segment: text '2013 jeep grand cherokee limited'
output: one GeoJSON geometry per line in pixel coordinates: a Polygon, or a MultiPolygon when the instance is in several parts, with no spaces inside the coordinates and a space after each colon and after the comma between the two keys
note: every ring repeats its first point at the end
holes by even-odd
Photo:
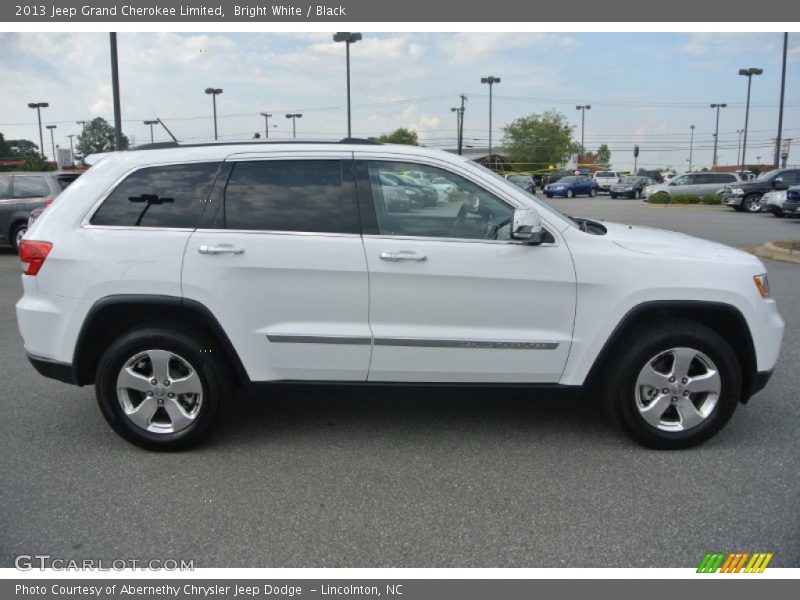
{"type": "Polygon", "coordinates": [[[653,448],[683,448],[704,441],[725,425],[737,406],[765,385],[778,357],[784,325],[770,294],[764,265],[754,256],[722,245],[667,231],[569,218],[475,163],[441,151],[352,141],[332,143],[208,144],[119,152],[102,158],[36,221],[21,244],[24,292],[16,311],[27,354],[39,373],[77,385],[94,385],[103,416],[125,439],[146,448],[171,449],[190,446],[208,434],[233,382],[256,388],[281,382],[460,385],[530,386],[531,392],[590,389],[631,437],[653,448]],[[410,172],[453,184],[446,201],[409,211],[392,203],[386,175],[410,172]]]}

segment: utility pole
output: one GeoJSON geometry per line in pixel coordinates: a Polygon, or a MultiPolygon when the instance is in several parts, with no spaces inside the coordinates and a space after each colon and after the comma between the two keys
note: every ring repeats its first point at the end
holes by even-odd
{"type": "Polygon", "coordinates": [[[578,157],[578,161],[577,167],[579,168],[582,161],[585,150],[584,143],[584,132],[585,114],[585,110],[591,109],[591,105],[579,105],[575,108],[581,111],[581,145],[580,152],[578,157]]]}
{"type": "Polygon", "coordinates": [[[747,137],[749,117],[749,113],[751,90],[752,77],[763,74],[763,69],[752,67],[745,69],[740,69],[738,73],[739,75],[748,77],[747,97],[746,106],[746,111],[742,149],[741,164],[741,172],[744,173],[745,168],[745,164],[747,137]]]}
{"type": "Polygon", "coordinates": [[[691,132],[690,136],[690,142],[689,165],[689,172],[692,172],[693,147],[693,133],[695,128],[694,124],[690,125],[691,132]]]}
{"type": "Polygon", "coordinates": [[[51,136],[51,143],[54,163],[58,164],[58,158],[56,154],[54,139],[54,131],[57,127],[57,125],[52,124],[45,127],[50,130],[51,136]]]}
{"type": "Polygon", "coordinates": [[[265,120],[265,139],[268,139],[269,135],[269,124],[268,119],[273,115],[265,112],[260,112],[261,116],[264,116],[265,120]]]}
{"type": "Polygon", "coordinates": [[[716,109],[716,123],[714,137],[714,144],[712,166],[712,171],[717,165],[718,161],[717,152],[718,142],[719,120],[719,114],[720,108],[728,107],[726,103],[713,103],[709,105],[712,109],[716,109]]]}
{"type": "Polygon", "coordinates": [[[49,107],[49,104],[45,102],[39,102],[35,103],[28,103],[28,108],[35,108],[37,111],[40,139],[40,151],[43,158],[47,158],[46,157],[43,144],[43,137],[41,117],[41,108],[49,107]]]}
{"type": "Polygon", "coordinates": [[[493,164],[492,153],[493,155],[492,146],[492,121],[493,85],[502,81],[499,77],[491,76],[481,77],[481,83],[489,85],[489,159],[491,164],[493,164]]]}
{"type": "Polygon", "coordinates": [[[70,142],[70,157],[74,165],[74,152],[73,139],[75,136],[75,134],[70,134],[65,137],[68,137],[70,142]]]}
{"type": "Polygon", "coordinates": [[[778,129],[776,142],[776,146],[774,162],[774,167],[777,168],[779,164],[779,160],[781,144],[784,104],[785,92],[786,71],[787,57],[788,33],[784,33],[782,63],[782,73],[780,99],[778,129]]]}

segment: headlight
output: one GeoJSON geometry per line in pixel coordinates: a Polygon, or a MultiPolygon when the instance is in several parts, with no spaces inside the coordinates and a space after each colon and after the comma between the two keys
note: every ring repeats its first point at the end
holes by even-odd
{"type": "Polygon", "coordinates": [[[761,274],[753,277],[753,280],[757,288],[759,293],[762,298],[766,299],[770,297],[770,291],[768,279],[767,274],[761,274]]]}
{"type": "Polygon", "coordinates": [[[731,192],[736,195],[742,195],[744,194],[744,190],[741,188],[731,188],[731,192]]]}
{"type": "Polygon", "coordinates": [[[564,189],[565,186],[561,185],[557,186],[555,186],[555,189],[559,190],[564,189]]]}

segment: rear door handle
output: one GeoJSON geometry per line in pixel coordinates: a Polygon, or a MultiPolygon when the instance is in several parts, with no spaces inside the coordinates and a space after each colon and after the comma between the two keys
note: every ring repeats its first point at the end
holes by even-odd
{"type": "Polygon", "coordinates": [[[198,252],[202,254],[216,255],[221,254],[234,254],[238,255],[244,253],[244,249],[235,247],[230,244],[220,244],[218,245],[202,245],[198,248],[198,252]]]}
{"type": "Polygon", "coordinates": [[[427,256],[413,251],[401,250],[403,251],[386,252],[382,252],[379,256],[381,260],[393,262],[406,261],[411,261],[422,262],[427,260],[427,256]]]}

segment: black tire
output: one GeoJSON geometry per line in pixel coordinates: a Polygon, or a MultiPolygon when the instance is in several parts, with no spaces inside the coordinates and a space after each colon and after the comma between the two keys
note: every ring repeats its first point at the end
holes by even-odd
{"type": "Polygon", "coordinates": [[[634,198],[638,200],[639,199],[641,199],[642,195],[642,190],[637,189],[634,193],[634,198]]]}
{"type": "MultiPolygon", "coordinates": [[[[741,393],[741,369],[736,355],[728,342],[712,329],[693,321],[675,319],[657,326],[641,326],[631,332],[616,346],[618,354],[607,365],[603,394],[606,408],[614,421],[634,440],[647,447],[657,449],[684,449],[700,444],[713,436],[728,422],[738,405],[741,393]],[[704,419],[696,426],[680,431],[666,431],[647,422],[637,407],[636,384],[640,373],[653,358],[672,349],[684,347],[698,351],[708,357],[716,368],[721,384],[716,403],[704,419]]],[[[680,392],[670,391],[667,395],[675,393],[680,400],[680,392]]],[[[676,410],[670,406],[666,410],[676,410]]]]}
{"type": "Polygon", "coordinates": [[[751,194],[744,197],[741,204],[743,210],[749,213],[756,213],[761,212],[761,197],[757,194],[751,194]]]}
{"type": "Polygon", "coordinates": [[[615,199],[617,198],[617,194],[611,193],[610,195],[611,199],[615,199]]]}
{"type": "Polygon", "coordinates": [[[19,245],[17,239],[24,235],[28,228],[27,223],[17,223],[11,228],[10,235],[10,242],[15,252],[19,252],[19,245]]]}
{"type": "MultiPolygon", "coordinates": [[[[172,451],[187,449],[199,443],[209,435],[217,421],[221,402],[229,390],[229,379],[221,348],[200,332],[189,328],[178,329],[168,324],[150,324],[124,334],[111,344],[102,355],[96,374],[96,397],[102,413],[109,425],[122,437],[133,444],[149,450],[172,451]],[[131,358],[148,350],[162,350],[172,353],[188,363],[197,375],[202,386],[201,395],[202,401],[191,423],[180,431],[170,432],[152,432],[136,424],[125,414],[117,393],[117,378],[123,367],[131,358]]],[[[165,403],[164,390],[156,393],[161,395],[161,405],[165,403]]]]}
{"type": "Polygon", "coordinates": [[[573,198],[575,195],[574,191],[570,188],[566,190],[565,196],[568,198],[573,198]]]}
{"type": "Polygon", "coordinates": [[[553,198],[553,194],[545,194],[547,198],[553,199],[551,198],[553,198]]]}
{"type": "Polygon", "coordinates": [[[594,188],[590,188],[589,191],[589,196],[590,198],[595,197],[596,193],[596,191],[594,188]]]}
{"type": "Polygon", "coordinates": [[[774,216],[779,218],[783,218],[787,215],[781,210],[774,210],[773,213],[774,216]]]}

